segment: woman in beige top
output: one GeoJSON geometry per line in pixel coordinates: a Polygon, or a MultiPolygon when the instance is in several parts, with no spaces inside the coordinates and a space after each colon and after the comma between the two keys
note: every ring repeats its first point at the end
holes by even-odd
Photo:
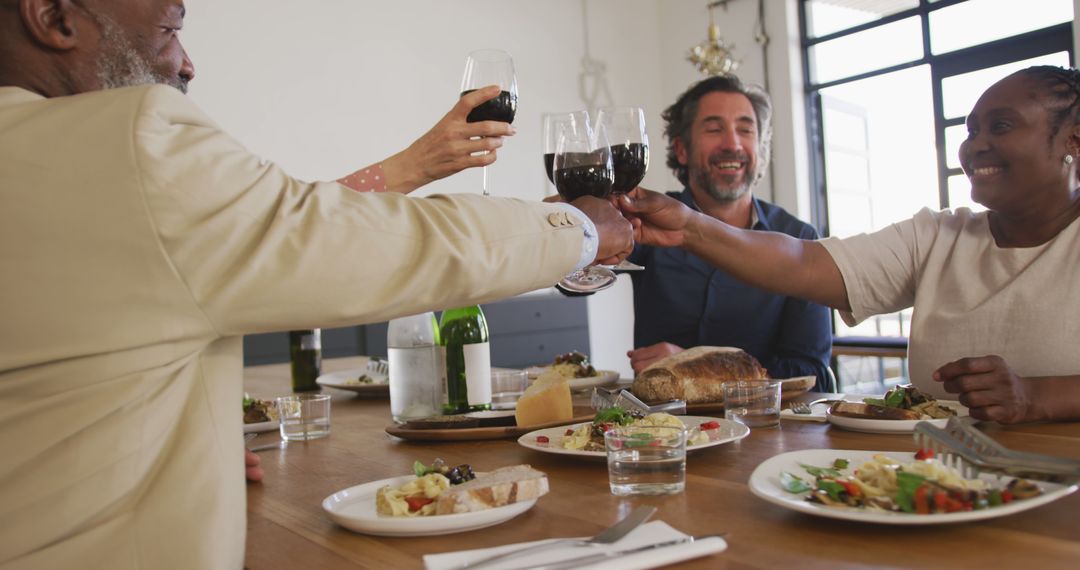
{"type": "Polygon", "coordinates": [[[934,395],[957,394],[973,417],[1009,423],[1080,418],[1080,319],[1074,316],[1080,301],[1080,222],[1080,196],[1077,161],[1080,156],[1080,71],[1040,65],[1019,71],[994,84],[982,95],[967,118],[968,136],[960,148],[961,165],[971,182],[973,199],[988,208],[988,212],[926,210],[880,231],[848,238],[805,241],[774,233],[743,231],[698,214],[679,202],[645,189],[636,189],[621,206],[635,224],[638,242],[685,248],[752,285],[783,294],[803,297],[838,309],[846,322],[853,325],[869,316],[914,307],[909,350],[911,381],[934,395]]]}

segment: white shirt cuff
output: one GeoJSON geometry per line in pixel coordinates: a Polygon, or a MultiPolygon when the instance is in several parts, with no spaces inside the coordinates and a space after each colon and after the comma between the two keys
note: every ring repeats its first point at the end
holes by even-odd
{"type": "Polygon", "coordinates": [[[575,267],[575,270],[583,269],[594,261],[598,252],[599,238],[595,225],[589,217],[584,214],[581,210],[568,203],[562,202],[556,202],[551,204],[562,209],[575,217],[581,221],[584,234],[581,253],[578,263],[575,267]]]}

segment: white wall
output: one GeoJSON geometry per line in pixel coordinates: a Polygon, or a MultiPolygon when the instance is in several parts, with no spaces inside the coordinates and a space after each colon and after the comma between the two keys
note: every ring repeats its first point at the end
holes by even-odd
{"type": "MultiPolygon", "coordinates": [[[[401,150],[435,123],[457,100],[465,57],[470,50],[488,47],[504,48],[514,56],[520,91],[516,136],[506,142],[492,171],[494,194],[536,200],[549,192],[541,161],[541,113],[587,107],[578,84],[588,36],[588,54],[606,67],[602,82],[586,81],[586,91],[599,94],[594,104],[640,105],[646,110],[654,146],[663,144],[659,115],[667,99],[657,72],[662,66],[657,14],[661,12],[658,0],[228,0],[187,0],[188,13],[182,38],[197,68],[190,95],[213,117],[252,151],[280,164],[296,176],[307,179],[333,179],[401,150]]],[[[597,366],[631,374],[625,352],[632,345],[632,313],[629,283],[621,283],[617,289],[589,299],[592,354],[597,366]]],[[[430,185],[417,193],[479,192],[480,171],[468,171],[430,185]]],[[[661,158],[650,170],[644,185],[661,189],[676,187],[661,158]]]]}
{"type": "MultiPolygon", "coordinates": [[[[307,179],[332,179],[403,149],[444,115],[458,98],[465,57],[470,50],[488,47],[504,48],[514,56],[520,91],[519,109],[515,123],[519,133],[508,141],[491,173],[496,194],[536,200],[546,194],[541,156],[540,113],[586,107],[578,89],[580,62],[585,52],[585,26],[592,57],[606,64],[608,94],[601,102],[642,106],[658,118],[662,91],[646,70],[658,69],[656,0],[588,0],[588,21],[583,20],[583,0],[397,0],[393,1],[327,0],[188,0],[188,18],[182,37],[197,68],[190,95],[251,150],[283,165],[295,175],[307,179]]],[[[430,185],[419,193],[479,192],[480,171],[470,171],[430,185]]]]}

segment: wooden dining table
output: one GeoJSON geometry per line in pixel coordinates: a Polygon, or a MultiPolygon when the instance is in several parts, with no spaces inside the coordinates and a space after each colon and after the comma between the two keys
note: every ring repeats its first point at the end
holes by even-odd
{"type": "MultiPolygon", "coordinates": [[[[676,568],[764,569],[827,569],[876,567],[933,568],[1080,568],[1080,492],[1039,507],[1007,516],[965,523],[901,526],[845,521],[802,514],[767,502],[751,493],[747,483],[754,468],[779,453],[808,449],[916,451],[911,435],[862,433],[842,430],[824,423],[784,420],[779,428],[755,429],[743,440],[693,452],[688,456],[685,492],[661,497],[620,497],[610,494],[605,461],[537,452],[518,445],[515,440],[436,442],[409,442],[386,434],[385,429],[391,422],[387,398],[363,398],[350,391],[324,388],[332,397],[331,436],[322,439],[293,443],[259,453],[265,473],[264,481],[247,485],[247,526],[246,567],[253,569],[423,568],[423,555],[525,542],[550,537],[591,536],[614,523],[639,504],[658,507],[656,517],[688,535],[726,534],[727,551],[672,566],[676,568]],[[551,491],[525,513],[502,524],[480,530],[430,537],[389,538],[355,533],[336,525],[320,507],[324,498],[340,490],[363,483],[411,473],[414,460],[429,463],[438,457],[453,465],[468,463],[478,470],[527,463],[548,474],[551,491]]],[[[984,431],[1009,448],[1080,459],[1080,422],[1017,426],[979,424],[984,431]]],[[[281,364],[249,367],[244,370],[244,387],[253,397],[270,398],[290,392],[289,366],[281,364]]],[[[363,358],[325,359],[323,373],[357,367],[363,358]]],[[[248,446],[273,442],[277,432],[263,433],[248,446]]]]}

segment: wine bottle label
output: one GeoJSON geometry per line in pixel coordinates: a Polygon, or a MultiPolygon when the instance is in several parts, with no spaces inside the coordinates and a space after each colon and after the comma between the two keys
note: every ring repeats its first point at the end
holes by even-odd
{"type": "Polygon", "coordinates": [[[490,350],[488,341],[483,343],[468,344],[463,345],[463,349],[465,365],[468,402],[470,406],[490,404],[492,400],[491,381],[490,350]]]}
{"type": "Polygon", "coordinates": [[[311,334],[302,336],[300,342],[300,350],[321,350],[321,330],[316,330],[311,334]]]}

